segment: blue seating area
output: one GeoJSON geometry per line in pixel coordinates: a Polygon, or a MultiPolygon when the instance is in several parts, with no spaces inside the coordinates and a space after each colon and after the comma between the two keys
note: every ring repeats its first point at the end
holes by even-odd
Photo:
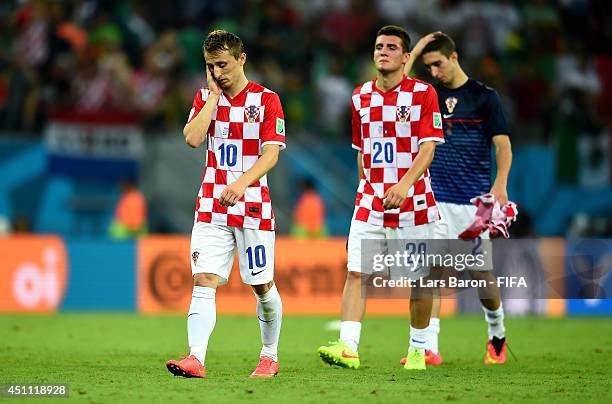
{"type": "MultiPolygon", "coordinates": [[[[48,167],[49,157],[42,140],[5,137],[0,139],[0,214],[13,223],[17,217],[26,217],[34,233],[55,233],[66,236],[81,235],[104,235],[112,217],[113,208],[119,194],[117,182],[109,178],[91,178],[51,173],[48,167]]],[[[596,216],[612,216],[612,188],[594,190],[581,188],[575,185],[557,183],[555,154],[552,149],[542,146],[515,148],[513,165],[509,180],[509,194],[512,200],[520,204],[520,213],[529,215],[536,236],[565,236],[572,217],[578,213],[596,216]]],[[[297,187],[297,180],[306,176],[312,177],[327,206],[327,224],[331,235],[347,235],[357,185],[355,162],[355,152],[343,142],[330,142],[311,147],[297,145],[287,149],[283,158],[286,170],[287,188],[297,187]],[[331,161],[328,166],[321,161],[331,161]]],[[[283,205],[287,211],[291,211],[295,200],[275,200],[275,204],[283,205]]],[[[298,190],[294,189],[287,195],[298,195],[298,190]]]]}
{"type": "Polygon", "coordinates": [[[2,138],[0,142],[0,215],[13,222],[18,218],[25,218],[29,226],[29,230],[35,233],[51,233],[63,235],[95,236],[104,235],[112,217],[114,204],[120,193],[115,181],[101,181],[65,175],[50,174],[48,167],[49,156],[41,140],[2,138]]]}

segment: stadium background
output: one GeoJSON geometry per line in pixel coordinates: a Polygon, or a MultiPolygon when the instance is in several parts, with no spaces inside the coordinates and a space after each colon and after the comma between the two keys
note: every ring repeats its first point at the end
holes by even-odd
{"type": "MultiPolygon", "coordinates": [[[[279,92],[286,115],[288,146],[269,179],[278,226],[277,274],[287,313],[338,314],[345,262],[344,244],[350,222],[356,186],[354,154],[350,147],[349,97],[355,85],[373,77],[371,50],[376,30],[387,22],[407,27],[414,42],[432,30],[444,30],[457,40],[462,65],[469,75],[495,87],[502,97],[512,132],[514,159],[508,190],[511,198],[521,205],[519,220],[511,232],[513,237],[538,239],[538,247],[523,267],[525,274],[550,268],[568,284],[580,281],[565,256],[574,237],[606,238],[612,234],[611,140],[612,106],[612,35],[608,1],[410,1],[390,0],[236,1],[163,1],[29,0],[1,2],[0,11],[0,221],[2,261],[0,265],[0,312],[110,311],[185,312],[190,294],[188,239],[192,221],[195,196],[201,176],[203,151],[187,148],[180,133],[196,90],[203,84],[202,40],[207,31],[221,27],[238,33],[247,44],[247,77],[279,92]],[[134,178],[147,199],[149,236],[119,243],[109,237],[108,230],[123,178],[134,178]],[[325,203],[328,240],[298,240],[288,236],[299,191],[298,182],[311,177],[325,203]]],[[[505,304],[510,315],[612,314],[612,306],[607,299],[546,300],[547,291],[528,299],[513,299],[505,304]]],[[[219,313],[252,313],[252,294],[235,278],[219,295],[219,313]]],[[[473,295],[445,303],[445,314],[479,310],[473,295]]],[[[404,315],[407,307],[382,301],[370,304],[369,313],[404,315]]],[[[607,294],[612,291],[607,268],[600,279],[607,294]]],[[[428,80],[424,70],[415,73],[428,80]]]]}

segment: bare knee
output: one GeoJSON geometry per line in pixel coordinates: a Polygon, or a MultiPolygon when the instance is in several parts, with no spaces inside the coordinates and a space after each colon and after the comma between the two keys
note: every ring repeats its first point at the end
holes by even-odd
{"type": "Polygon", "coordinates": [[[352,271],[348,271],[347,274],[346,282],[349,283],[360,283],[362,278],[362,274],[358,272],[352,271]]]}
{"type": "Polygon", "coordinates": [[[251,285],[253,290],[257,295],[261,296],[265,294],[271,289],[275,282],[271,281],[267,283],[259,285],[251,285]]]}
{"type": "Polygon", "coordinates": [[[198,273],[193,276],[195,286],[208,287],[216,289],[218,285],[220,280],[219,276],[214,274],[208,273],[198,273]]]}
{"type": "Polygon", "coordinates": [[[433,293],[432,293],[434,288],[430,287],[422,286],[415,286],[410,289],[411,302],[417,300],[415,301],[426,300],[432,300],[433,298],[433,293]]]}

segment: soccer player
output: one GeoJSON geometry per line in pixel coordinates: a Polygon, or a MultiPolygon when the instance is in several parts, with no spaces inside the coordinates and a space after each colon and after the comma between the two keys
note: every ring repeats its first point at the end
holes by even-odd
{"type": "Polygon", "coordinates": [[[206,165],[197,199],[190,251],[194,284],[191,303],[187,320],[190,355],[179,361],[171,360],[165,364],[173,375],[188,377],[206,377],[205,363],[207,346],[216,321],[215,295],[217,286],[227,283],[237,248],[242,281],[251,286],[255,294],[263,347],[261,351],[259,363],[250,377],[263,378],[276,376],[279,369],[277,351],[282,315],[281,298],[273,281],[275,225],[266,175],[276,164],[280,150],[285,148],[285,128],[283,111],[277,94],[247,79],[244,72],[246,57],[241,39],[233,33],[217,30],[208,33],[203,47],[208,87],[197,91],[187,123],[183,131],[186,143],[195,148],[206,142],[206,165]]]}
{"type": "MultiPolygon", "coordinates": [[[[433,239],[433,223],[440,218],[432,191],[428,169],[437,143],[443,142],[442,124],[435,90],[431,85],[403,75],[402,66],[408,61],[410,41],[408,33],[402,27],[386,26],[377,31],[373,59],[377,73],[376,78],[356,88],[352,97],[352,147],[358,151],[357,161],[359,184],[348,242],[348,271],[342,298],[342,319],[339,340],[319,348],[318,355],[328,364],[357,369],[360,365],[358,350],[362,320],[365,310],[365,299],[362,294],[362,275],[365,279],[373,270],[361,264],[361,240],[433,239]]],[[[425,369],[424,344],[431,311],[431,290],[414,288],[411,294],[411,316],[410,339],[406,369],[425,369]]],[[[426,275],[426,268],[421,268],[421,274],[426,275]]]]}
{"type": "MultiPolygon", "coordinates": [[[[443,114],[445,142],[437,151],[430,168],[433,188],[443,219],[435,223],[435,239],[457,240],[459,234],[471,224],[477,208],[470,204],[470,199],[488,192],[503,206],[508,201],[507,180],[512,160],[512,154],[508,128],[498,94],[495,90],[467,76],[461,67],[455,43],[450,37],[437,31],[421,38],[415,46],[403,71],[408,75],[417,59],[421,58],[433,78],[439,81],[435,86],[439,98],[439,107],[443,114]],[[497,168],[495,182],[491,185],[491,159],[490,154],[492,142],[495,149],[497,168]]],[[[468,271],[473,279],[485,279],[489,286],[478,290],[488,326],[488,339],[484,364],[503,364],[506,359],[506,346],[504,316],[499,289],[496,285],[494,276],[488,267],[488,271],[468,271]]],[[[440,307],[439,297],[435,297],[427,340],[426,360],[428,364],[442,365],[442,358],[438,350],[438,336],[440,329],[439,311],[440,307]]],[[[482,241],[479,237],[469,249],[477,252],[482,241]]],[[[481,236],[488,239],[488,231],[481,236]]]]}

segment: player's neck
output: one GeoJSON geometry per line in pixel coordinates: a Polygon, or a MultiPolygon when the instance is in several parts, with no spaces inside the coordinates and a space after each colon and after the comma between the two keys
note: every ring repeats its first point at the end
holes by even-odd
{"type": "Polygon", "coordinates": [[[403,77],[403,72],[400,68],[400,70],[386,74],[379,72],[377,76],[376,85],[377,88],[385,92],[395,87],[402,81],[403,77]]]}
{"type": "Polygon", "coordinates": [[[459,66],[457,73],[451,82],[444,86],[448,87],[446,88],[454,89],[458,88],[464,85],[469,79],[469,78],[461,68],[459,66]]]}
{"type": "Polygon", "coordinates": [[[227,90],[224,90],[225,94],[231,98],[235,98],[235,96],[242,92],[249,82],[245,75],[242,75],[239,81],[233,86],[227,90]]]}

